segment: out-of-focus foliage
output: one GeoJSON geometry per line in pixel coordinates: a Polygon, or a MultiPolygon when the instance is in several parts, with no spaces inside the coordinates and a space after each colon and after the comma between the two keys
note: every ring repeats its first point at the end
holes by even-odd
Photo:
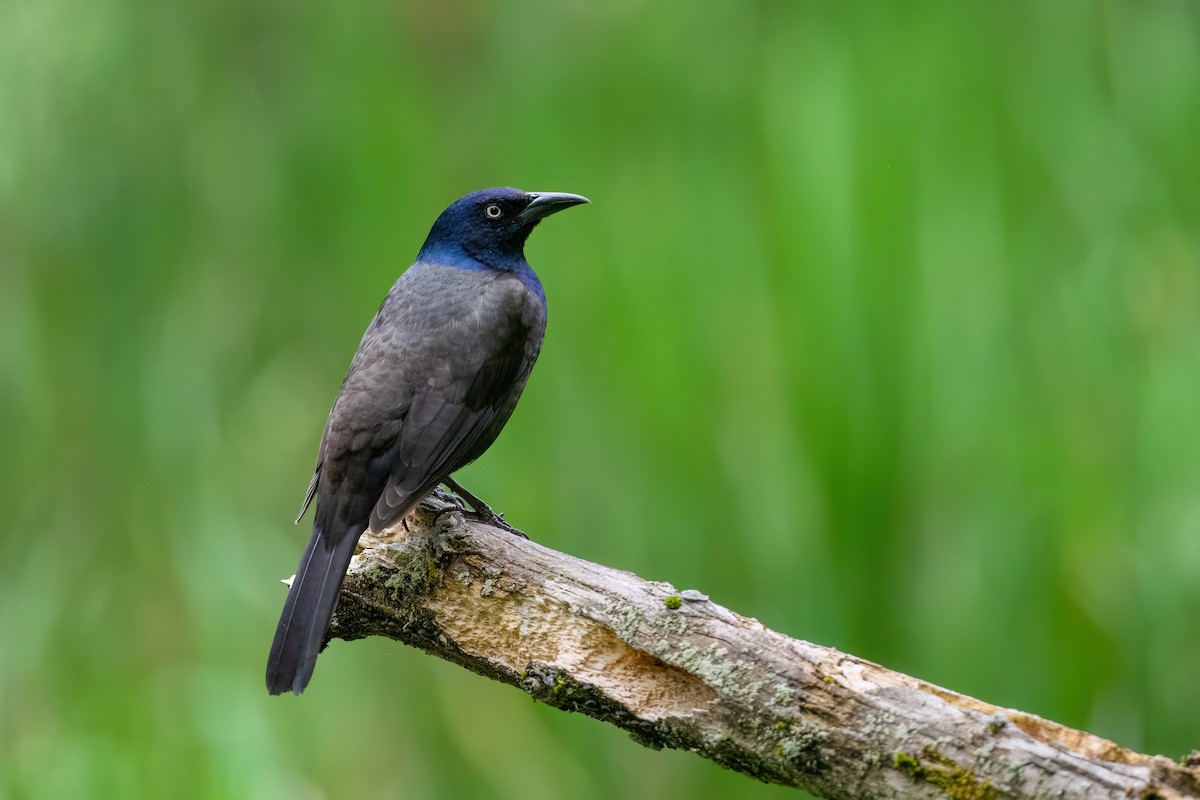
{"type": "Polygon", "coordinates": [[[332,645],[304,698],[268,698],[261,682],[267,648],[306,530],[292,527],[326,412],[363,328],[443,207],[462,193],[495,184],[586,193],[594,203],[551,220],[527,249],[548,291],[552,321],[542,358],[510,428],[462,480],[546,545],[703,592],[790,635],[833,645],[961,691],[1174,757],[1200,744],[1200,9],[1193,2],[835,3],[777,2],[444,3],[9,0],[0,6],[0,792],[8,797],[554,797],[792,797],[684,754],[644,751],[613,728],[533,704],[519,693],[385,640],[332,645]]]}

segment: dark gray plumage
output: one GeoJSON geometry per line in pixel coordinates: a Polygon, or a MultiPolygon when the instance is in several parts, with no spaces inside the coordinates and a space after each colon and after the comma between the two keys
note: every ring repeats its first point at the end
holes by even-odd
{"type": "Polygon", "coordinates": [[[317,499],[313,531],[285,603],[269,657],[266,676],[269,693],[302,692],[309,681],[357,540],[369,526],[378,531],[398,520],[455,471],[480,456],[495,439],[513,411],[540,350],[546,323],[546,305],[541,285],[523,256],[527,235],[542,217],[587,200],[576,195],[491,189],[465,196],[450,206],[436,221],[415,263],[398,279],[365,333],[328,418],[318,452],[317,465],[301,514],[317,499]]]}

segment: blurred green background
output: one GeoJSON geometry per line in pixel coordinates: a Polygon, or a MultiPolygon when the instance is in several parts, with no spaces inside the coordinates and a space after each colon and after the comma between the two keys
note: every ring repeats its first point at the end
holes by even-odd
{"type": "Polygon", "coordinates": [[[645,751],[612,727],[557,711],[391,641],[334,642],[304,697],[268,698],[261,679],[272,632],[307,531],[293,526],[325,416],[363,329],[441,210],[458,195],[494,184],[584,193],[594,201],[541,227],[527,250],[548,291],[551,323],[541,361],[508,431],[462,480],[545,545],[691,589],[793,636],[831,645],[951,688],[1175,758],[1200,743],[1200,8],[1194,2],[836,3],[482,3],[3,0],[0,15],[0,796],[15,797],[794,798],[684,753],[645,751]]]}

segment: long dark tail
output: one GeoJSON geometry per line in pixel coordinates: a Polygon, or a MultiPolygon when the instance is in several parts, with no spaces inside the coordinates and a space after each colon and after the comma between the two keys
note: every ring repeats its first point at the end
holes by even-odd
{"type": "Polygon", "coordinates": [[[266,683],[271,696],[290,690],[299,696],[309,682],[348,567],[357,541],[366,526],[358,526],[346,531],[334,541],[321,535],[320,529],[314,524],[314,531],[301,560],[286,600],[270,652],[266,674],[266,683]]]}

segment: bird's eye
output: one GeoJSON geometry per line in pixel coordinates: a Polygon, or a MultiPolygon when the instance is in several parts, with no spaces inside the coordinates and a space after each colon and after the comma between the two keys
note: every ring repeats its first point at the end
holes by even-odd
{"type": "Polygon", "coordinates": [[[494,219],[501,217],[503,213],[502,208],[496,204],[490,204],[485,209],[485,213],[487,217],[494,219]]]}

